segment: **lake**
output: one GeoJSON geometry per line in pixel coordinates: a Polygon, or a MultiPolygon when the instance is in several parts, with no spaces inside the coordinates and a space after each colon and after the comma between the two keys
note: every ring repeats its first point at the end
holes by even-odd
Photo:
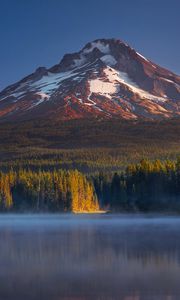
{"type": "Polygon", "coordinates": [[[101,214],[103,215],[80,215],[62,214],[47,215],[0,215],[0,300],[57,300],[61,299],[68,300],[101,300],[105,299],[112,300],[180,300],[180,218],[174,217],[101,214]]]}

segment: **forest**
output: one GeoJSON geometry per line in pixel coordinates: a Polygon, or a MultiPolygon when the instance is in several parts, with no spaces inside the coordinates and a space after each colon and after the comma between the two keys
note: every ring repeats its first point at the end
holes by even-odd
{"type": "Polygon", "coordinates": [[[168,160],[164,161],[157,160],[153,161],[146,159],[142,159],[139,163],[128,165],[125,171],[118,174],[117,172],[111,175],[109,174],[100,174],[94,178],[94,184],[96,192],[100,205],[112,211],[121,211],[144,212],[173,212],[180,213],[180,159],[173,161],[168,160]]]}
{"type": "Polygon", "coordinates": [[[15,211],[31,211],[90,212],[102,210],[109,211],[123,211],[144,212],[157,211],[180,212],[179,202],[180,192],[180,163],[178,157],[180,153],[180,123],[179,119],[161,120],[155,122],[116,120],[87,119],[64,121],[52,120],[8,122],[0,123],[0,211],[8,212],[15,211]]]}
{"type": "Polygon", "coordinates": [[[138,163],[129,164],[125,170],[118,172],[103,172],[84,174],[76,170],[58,170],[48,171],[40,170],[36,171],[20,169],[16,170],[11,169],[10,171],[0,173],[0,210],[4,212],[15,211],[29,211],[36,212],[41,211],[64,212],[96,212],[102,210],[116,212],[124,212],[128,211],[133,212],[180,212],[180,160],[179,157],[176,161],[168,160],[163,161],[159,160],[152,161],[148,159],[143,159],[138,163]]]}
{"type": "Polygon", "coordinates": [[[163,161],[169,159],[174,161],[180,153],[180,119],[160,120],[156,122],[144,121],[111,120],[89,119],[85,120],[72,120],[63,122],[56,120],[44,120],[17,122],[8,122],[0,123],[0,170],[6,172],[12,168],[17,171],[21,169],[36,171],[40,170],[49,171],[64,169],[69,170],[76,169],[83,173],[108,172],[117,172],[125,170],[126,166],[132,162],[137,163],[144,157],[150,160],[159,159],[163,161]]]}

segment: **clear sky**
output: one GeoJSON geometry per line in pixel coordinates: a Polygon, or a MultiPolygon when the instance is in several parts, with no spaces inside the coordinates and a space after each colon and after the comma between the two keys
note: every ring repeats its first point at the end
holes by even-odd
{"type": "Polygon", "coordinates": [[[123,40],[142,54],[153,61],[169,69],[180,75],[180,0],[0,0],[0,90],[6,86],[18,80],[32,72],[39,66],[44,66],[49,67],[59,62],[63,55],[71,52],[78,51],[88,42],[98,38],[117,38],[123,40]]]}

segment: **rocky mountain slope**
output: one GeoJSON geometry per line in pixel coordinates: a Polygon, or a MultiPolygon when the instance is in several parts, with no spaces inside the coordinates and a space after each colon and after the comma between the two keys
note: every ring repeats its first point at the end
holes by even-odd
{"type": "Polygon", "coordinates": [[[100,39],[87,44],[79,53],[67,54],[63,57],[60,63],[49,69],[42,67],[38,68],[34,73],[30,75],[0,92],[0,120],[24,120],[42,118],[51,118],[59,120],[65,120],[85,118],[121,118],[130,120],[143,119],[148,119],[153,120],[180,116],[180,77],[148,60],[129,46],[121,41],[113,39],[100,39]]]}

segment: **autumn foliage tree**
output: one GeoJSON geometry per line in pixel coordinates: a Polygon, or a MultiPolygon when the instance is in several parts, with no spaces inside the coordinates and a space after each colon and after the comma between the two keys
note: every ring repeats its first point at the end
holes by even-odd
{"type": "Polygon", "coordinates": [[[36,172],[21,170],[18,172],[0,173],[0,206],[1,210],[26,210],[28,209],[38,211],[42,210],[59,211],[72,211],[76,212],[91,211],[95,211],[99,209],[97,199],[92,182],[86,178],[83,174],[77,171],[68,171],[62,170],[50,172],[40,171],[36,172]]]}

